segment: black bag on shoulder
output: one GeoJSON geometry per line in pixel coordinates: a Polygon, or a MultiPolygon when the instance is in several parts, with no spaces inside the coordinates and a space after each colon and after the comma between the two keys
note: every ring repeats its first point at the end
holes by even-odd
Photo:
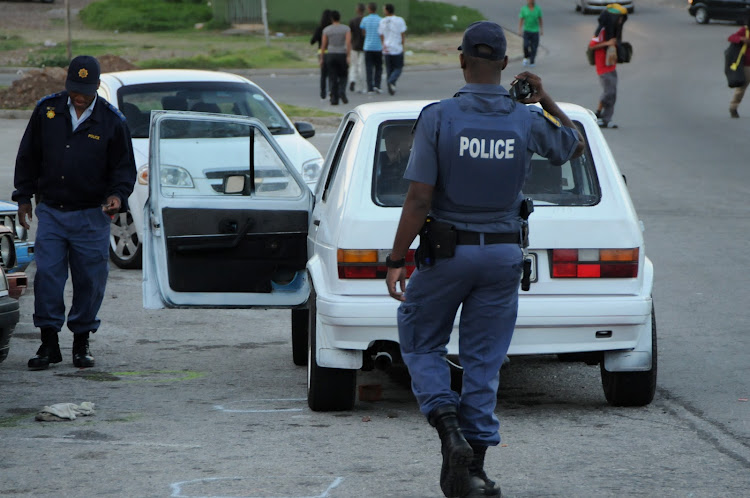
{"type": "Polygon", "coordinates": [[[724,70],[727,80],[728,88],[734,88],[741,87],[745,84],[744,63],[744,53],[746,48],[744,44],[739,44],[731,43],[725,51],[725,70],[724,70]]]}
{"type": "Polygon", "coordinates": [[[627,63],[631,62],[633,50],[632,45],[628,42],[618,42],[616,47],[617,49],[617,63],[627,63]]]}

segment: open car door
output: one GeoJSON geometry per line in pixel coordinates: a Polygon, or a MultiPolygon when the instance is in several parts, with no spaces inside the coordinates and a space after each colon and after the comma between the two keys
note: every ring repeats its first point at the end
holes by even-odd
{"type": "Polygon", "coordinates": [[[306,239],[313,200],[311,192],[264,125],[258,119],[227,115],[172,111],[153,111],[151,119],[149,181],[149,199],[145,206],[143,284],[143,306],[148,309],[187,307],[249,308],[293,307],[307,302],[309,288],[305,268],[307,258],[306,239]]]}

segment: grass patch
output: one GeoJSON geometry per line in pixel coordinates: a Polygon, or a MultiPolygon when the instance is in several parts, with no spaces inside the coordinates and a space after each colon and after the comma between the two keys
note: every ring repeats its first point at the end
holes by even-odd
{"type": "Polygon", "coordinates": [[[277,102],[287,116],[298,118],[323,117],[340,117],[341,114],[320,109],[299,106],[277,102]]]}
{"type": "Polygon", "coordinates": [[[0,428],[10,428],[18,426],[21,422],[25,421],[30,417],[33,419],[35,412],[31,412],[29,413],[16,415],[8,417],[0,417],[0,428]]]}
{"type": "Polygon", "coordinates": [[[461,32],[473,22],[486,19],[478,10],[467,7],[461,7],[439,2],[411,0],[409,8],[408,33],[413,34],[421,34],[447,32],[461,32]]]}
{"type": "Polygon", "coordinates": [[[199,54],[188,57],[181,57],[162,59],[147,59],[136,64],[141,68],[146,69],[152,68],[189,69],[206,69],[213,70],[225,68],[229,69],[275,67],[283,66],[288,67],[297,65],[303,60],[297,53],[280,47],[268,47],[264,46],[252,51],[245,50],[237,51],[211,51],[207,54],[199,54]]]}
{"type": "Polygon", "coordinates": [[[162,0],[101,0],[90,4],[79,12],[79,18],[89,27],[100,30],[138,32],[168,31],[190,27],[197,23],[210,21],[213,15],[211,8],[202,1],[169,2],[162,0]]]}
{"type": "MultiPolygon", "coordinates": [[[[30,52],[27,58],[27,65],[33,67],[67,67],[69,63],[66,44],[59,43],[53,47],[41,47],[30,52]]],[[[94,41],[87,42],[72,41],[72,50],[73,54],[116,54],[123,46],[119,44],[106,43],[94,41]]]]}
{"type": "Polygon", "coordinates": [[[29,44],[23,40],[20,36],[14,35],[8,35],[0,33],[0,51],[5,51],[14,50],[28,46],[29,44]]]}

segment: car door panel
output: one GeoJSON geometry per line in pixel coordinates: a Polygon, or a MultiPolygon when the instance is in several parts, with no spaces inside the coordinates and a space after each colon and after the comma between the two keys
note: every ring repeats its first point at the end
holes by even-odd
{"type": "Polygon", "coordinates": [[[313,195],[270,133],[258,119],[173,111],[159,111],[152,114],[150,146],[149,197],[145,210],[147,222],[145,229],[143,285],[144,307],[151,309],[165,307],[292,307],[304,303],[309,293],[304,269],[307,259],[307,233],[313,195]],[[228,179],[240,180],[241,190],[225,188],[228,179]]]}

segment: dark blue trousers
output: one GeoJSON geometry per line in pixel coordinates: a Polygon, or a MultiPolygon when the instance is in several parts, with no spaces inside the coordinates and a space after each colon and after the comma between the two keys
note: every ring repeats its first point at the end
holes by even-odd
{"type": "Polygon", "coordinates": [[[533,32],[523,31],[523,46],[524,58],[529,59],[529,64],[534,64],[538,48],[540,37],[538,32],[533,32]]]}
{"type": "Polygon", "coordinates": [[[35,211],[38,223],[35,245],[36,272],[34,281],[35,309],[33,317],[35,327],[50,328],[60,331],[65,323],[64,291],[69,269],[73,286],[73,300],[67,319],[67,326],[74,334],[97,330],[100,324],[97,314],[102,303],[108,274],[108,254],[111,218],[102,211],[101,207],[75,211],[60,211],[44,204],[39,204],[35,211]]]}
{"type": "Polygon", "coordinates": [[[406,301],[400,305],[398,312],[399,339],[403,358],[410,372],[413,390],[423,414],[427,416],[438,406],[452,405],[458,408],[460,426],[466,440],[488,446],[497,445],[500,441],[498,420],[494,413],[499,383],[499,373],[514,331],[518,307],[518,292],[522,270],[522,251],[518,245],[508,244],[458,245],[455,257],[437,261],[435,265],[415,271],[409,281],[406,291],[406,301]],[[450,388],[450,370],[445,358],[452,328],[459,305],[463,305],[459,323],[459,358],[464,370],[462,392],[460,396],[450,388]]]}

